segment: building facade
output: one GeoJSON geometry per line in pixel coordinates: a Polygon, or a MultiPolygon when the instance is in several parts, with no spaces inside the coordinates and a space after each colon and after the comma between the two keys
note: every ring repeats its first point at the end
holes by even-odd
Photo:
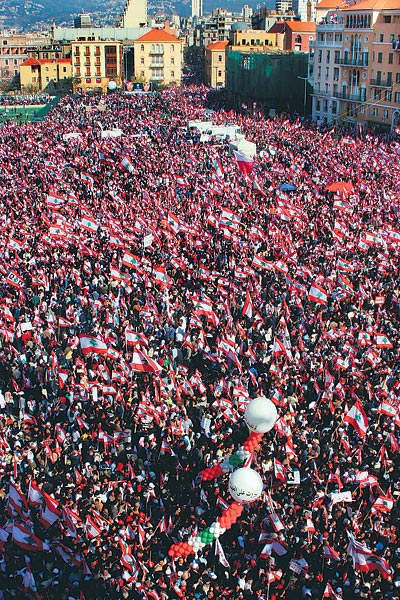
{"type": "Polygon", "coordinates": [[[400,42],[400,7],[396,0],[363,0],[357,4],[341,10],[331,10],[317,27],[317,36],[312,63],[314,89],[312,115],[315,120],[320,121],[344,123],[359,130],[380,131],[389,131],[400,124],[400,42]],[[334,62],[327,63],[328,58],[334,62]]]}
{"type": "Polygon", "coordinates": [[[148,14],[147,5],[147,0],[127,0],[127,1],[122,18],[121,26],[124,28],[138,28],[143,27],[147,25],[148,14]]]}
{"type": "Polygon", "coordinates": [[[82,38],[75,40],[71,43],[72,61],[73,90],[85,92],[90,91],[98,91],[107,92],[109,81],[114,81],[119,88],[122,84],[122,59],[123,53],[122,46],[122,42],[101,40],[91,36],[86,38],[82,38]]]}
{"type": "Polygon", "coordinates": [[[72,70],[72,62],[70,58],[59,58],[55,59],[43,58],[28,58],[19,66],[20,80],[20,88],[22,93],[30,94],[44,92],[52,95],[66,93],[71,90],[72,70]]]}
{"type": "Polygon", "coordinates": [[[226,48],[228,44],[228,41],[224,41],[220,42],[215,42],[206,47],[205,54],[205,83],[213,88],[220,88],[225,87],[226,73],[226,48]]]}
{"type": "Polygon", "coordinates": [[[35,33],[25,33],[21,34],[14,31],[4,31],[0,33],[0,80],[6,80],[18,76],[20,66],[26,59],[30,51],[41,46],[49,45],[51,40],[49,34],[35,33]]]}
{"type": "Polygon", "coordinates": [[[161,84],[166,85],[175,83],[180,84],[182,77],[182,41],[171,34],[162,29],[153,29],[134,41],[134,77],[136,81],[150,82],[154,84],[161,84]]]}
{"type": "Polygon", "coordinates": [[[197,18],[204,16],[203,15],[203,0],[192,0],[191,5],[191,14],[192,18],[198,17],[197,18]]]}
{"type": "Polygon", "coordinates": [[[269,31],[271,33],[284,34],[284,45],[283,49],[286,51],[301,52],[309,52],[310,44],[315,40],[316,34],[316,23],[314,22],[290,21],[287,20],[283,21],[278,21],[273,25],[269,31]]]}

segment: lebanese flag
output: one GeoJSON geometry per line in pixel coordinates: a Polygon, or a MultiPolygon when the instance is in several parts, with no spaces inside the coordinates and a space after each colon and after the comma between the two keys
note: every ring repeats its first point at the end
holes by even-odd
{"type": "Polygon", "coordinates": [[[242,315],[250,319],[252,318],[253,313],[251,297],[249,291],[246,292],[246,297],[242,311],[242,315]]]}
{"type": "Polygon", "coordinates": [[[350,423],[357,432],[360,437],[365,437],[368,429],[368,419],[360,403],[356,402],[350,409],[344,417],[343,422],[350,423]]]}
{"type": "Polygon", "coordinates": [[[128,328],[125,331],[125,339],[126,345],[131,346],[136,346],[138,345],[148,347],[149,343],[144,334],[140,333],[138,333],[128,328]]]}
{"type": "Polygon", "coordinates": [[[278,533],[283,530],[285,530],[285,526],[280,517],[277,513],[274,512],[270,514],[269,513],[268,517],[275,532],[278,533]]]}
{"type": "Polygon", "coordinates": [[[250,157],[241,152],[235,151],[233,151],[238,166],[240,171],[245,175],[248,175],[252,173],[254,166],[254,160],[250,157]]]}
{"type": "Polygon", "coordinates": [[[214,158],[212,167],[213,171],[218,179],[222,180],[224,177],[224,172],[221,164],[218,158],[214,158]]]}
{"type": "Polygon", "coordinates": [[[257,267],[268,270],[273,270],[273,263],[264,259],[264,257],[258,255],[254,255],[251,266],[253,267],[257,267]]]}
{"type": "Polygon", "coordinates": [[[376,347],[379,348],[391,348],[394,346],[384,334],[377,334],[376,339],[376,347]]]}
{"type": "Polygon", "coordinates": [[[59,444],[63,445],[65,441],[66,437],[66,433],[63,429],[59,424],[56,424],[55,427],[55,437],[59,444]]]}
{"type": "Polygon", "coordinates": [[[44,499],[46,504],[45,508],[41,511],[40,520],[43,526],[46,530],[50,528],[61,516],[61,511],[57,509],[58,502],[48,494],[44,493],[44,499]]]}
{"type": "Polygon", "coordinates": [[[328,582],[326,585],[323,596],[323,598],[326,598],[332,600],[342,600],[342,596],[337,595],[334,591],[330,583],[328,582]]]}
{"type": "Polygon", "coordinates": [[[75,523],[74,519],[71,514],[72,511],[66,507],[65,506],[62,510],[62,520],[65,527],[70,537],[76,538],[77,536],[76,521],[75,523]]]}
{"type": "Polygon", "coordinates": [[[347,554],[353,559],[353,569],[363,572],[369,572],[377,570],[386,578],[389,576],[390,572],[389,564],[383,559],[372,553],[367,546],[355,540],[352,534],[348,533],[349,539],[349,543],[347,549],[347,554]]]}
{"type": "Polygon", "coordinates": [[[7,283],[12,286],[18,288],[23,287],[24,283],[23,279],[14,271],[11,271],[7,274],[5,278],[6,283],[7,283]]]}
{"type": "Polygon", "coordinates": [[[123,168],[130,173],[134,172],[134,168],[132,164],[127,157],[124,157],[120,163],[123,168]]]}
{"type": "Polygon", "coordinates": [[[60,389],[64,388],[65,387],[65,383],[67,380],[69,376],[69,375],[68,371],[63,369],[59,369],[58,372],[59,385],[60,389]]]}
{"type": "Polygon", "coordinates": [[[65,327],[68,328],[72,326],[72,323],[66,319],[61,317],[59,317],[58,320],[58,325],[61,329],[61,327],[65,327]]]}
{"type": "Polygon", "coordinates": [[[94,179],[90,175],[85,172],[81,172],[81,179],[86,183],[89,185],[93,186],[94,184],[94,179]]]}
{"type": "Polygon", "coordinates": [[[65,198],[54,193],[48,194],[48,195],[46,199],[47,208],[58,209],[64,206],[65,202],[65,198]]]}
{"type": "Polygon", "coordinates": [[[126,250],[121,260],[122,264],[131,268],[136,268],[140,266],[141,262],[139,258],[131,253],[127,251],[126,250]]]}
{"type": "Polygon", "coordinates": [[[398,410],[394,405],[390,403],[388,399],[383,399],[379,407],[378,408],[378,412],[379,414],[383,414],[390,417],[396,417],[398,410]]]}
{"type": "Polygon", "coordinates": [[[167,219],[168,223],[173,231],[177,234],[180,230],[180,227],[179,218],[174,215],[173,213],[169,211],[167,215],[167,219]]]}
{"type": "Polygon", "coordinates": [[[282,463],[278,460],[279,459],[274,458],[274,474],[275,478],[283,482],[287,481],[286,480],[286,470],[282,463]]]}
{"type": "Polygon", "coordinates": [[[23,510],[28,510],[28,504],[27,500],[20,490],[14,485],[10,483],[9,487],[8,500],[10,507],[13,508],[20,515],[23,510]]]}
{"type": "Polygon", "coordinates": [[[139,350],[135,350],[133,353],[131,366],[133,371],[139,372],[150,373],[154,373],[159,374],[162,369],[160,365],[153,360],[143,352],[139,350]]]}
{"type": "Polygon", "coordinates": [[[308,293],[308,299],[315,302],[315,303],[322,304],[327,304],[328,298],[328,296],[325,290],[320,286],[316,283],[313,283],[310,288],[309,292],[308,293]]]}
{"type": "Polygon", "coordinates": [[[34,481],[30,481],[28,493],[28,503],[31,505],[37,506],[41,506],[43,502],[44,498],[43,494],[41,490],[34,481]]]}
{"type": "Polygon", "coordinates": [[[90,516],[88,515],[86,519],[85,526],[86,537],[89,539],[93,539],[97,537],[101,534],[102,530],[96,524],[90,516]]]}
{"type": "Polygon", "coordinates": [[[144,530],[140,523],[138,523],[137,527],[137,531],[138,541],[139,545],[143,546],[144,543],[146,538],[146,535],[144,530]]]}
{"type": "Polygon", "coordinates": [[[8,243],[8,247],[13,249],[17,251],[20,251],[25,244],[26,242],[26,238],[23,238],[25,239],[21,241],[13,238],[10,238],[8,243]]]}
{"type": "Polygon", "coordinates": [[[80,222],[80,226],[87,231],[91,232],[92,233],[96,233],[99,227],[97,223],[88,218],[82,218],[80,222]]]}
{"type": "Polygon", "coordinates": [[[256,177],[254,177],[253,181],[252,188],[254,192],[259,194],[263,197],[265,197],[267,196],[263,190],[262,189],[256,177]]]}
{"type": "Polygon", "coordinates": [[[153,273],[155,282],[163,284],[168,287],[172,286],[172,281],[171,279],[166,272],[165,268],[164,268],[160,266],[154,266],[152,272],[153,273]]]}
{"type": "Polygon", "coordinates": [[[85,355],[91,353],[91,352],[101,354],[107,354],[108,350],[107,345],[100,339],[90,335],[80,335],[80,342],[82,353],[85,355]]]}
{"type": "Polygon", "coordinates": [[[339,553],[334,549],[327,543],[325,543],[323,550],[323,555],[324,559],[328,559],[336,561],[340,561],[341,559],[339,553]]]}
{"type": "Polygon", "coordinates": [[[392,511],[394,504],[394,499],[389,495],[385,495],[387,496],[379,496],[375,501],[371,508],[371,512],[389,513],[392,511]]]}
{"type": "Polygon", "coordinates": [[[49,549],[48,545],[44,543],[31,532],[31,531],[21,524],[14,522],[12,532],[12,539],[15,544],[25,550],[30,551],[48,551],[49,549]]]}
{"type": "Polygon", "coordinates": [[[285,555],[288,551],[288,547],[280,541],[274,539],[267,542],[262,550],[260,554],[260,558],[266,558],[270,556],[274,552],[279,556],[285,555]]]}

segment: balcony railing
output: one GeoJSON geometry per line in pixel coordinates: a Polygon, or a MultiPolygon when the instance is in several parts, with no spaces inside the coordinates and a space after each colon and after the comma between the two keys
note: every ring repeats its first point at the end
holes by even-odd
{"type": "Polygon", "coordinates": [[[338,99],[346,100],[363,103],[366,102],[366,98],[362,98],[360,94],[351,94],[340,92],[333,92],[332,96],[338,99]]]}
{"type": "Polygon", "coordinates": [[[367,67],[368,65],[368,57],[340,57],[339,59],[335,59],[335,64],[337,64],[345,66],[350,66],[367,67]]]}
{"type": "Polygon", "coordinates": [[[370,85],[377,87],[390,88],[393,86],[393,81],[391,80],[385,80],[373,78],[371,78],[370,81],[370,85]]]}
{"type": "Polygon", "coordinates": [[[149,54],[152,55],[164,55],[164,50],[160,50],[162,49],[158,50],[151,50],[149,54]]]}

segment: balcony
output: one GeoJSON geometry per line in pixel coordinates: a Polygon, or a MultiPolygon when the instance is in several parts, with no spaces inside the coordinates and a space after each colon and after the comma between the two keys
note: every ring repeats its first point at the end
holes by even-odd
{"type": "Polygon", "coordinates": [[[385,80],[373,78],[371,78],[370,81],[370,85],[376,87],[388,88],[392,88],[393,84],[393,81],[391,80],[385,80]]]}
{"type": "Polygon", "coordinates": [[[149,68],[152,69],[159,68],[163,68],[164,66],[164,61],[160,62],[156,64],[151,64],[149,68]]]}
{"type": "Polygon", "coordinates": [[[337,23],[330,22],[326,22],[318,23],[317,26],[317,31],[342,31],[344,27],[343,19],[339,19],[337,23]]]}
{"type": "Polygon", "coordinates": [[[150,56],[163,55],[164,55],[164,50],[158,49],[160,50],[154,49],[156,50],[151,50],[149,53],[150,56]]]}
{"type": "Polygon", "coordinates": [[[364,68],[368,67],[368,57],[342,57],[338,59],[335,59],[335,64],[336,64],[344,66],[349,66],[364,67],[364,68]]]}
{"type": "Polygon", "coordinates": [[[366,102],[366,98],[362,98],[360,94],[351,94],[340,92],[333,92],[332,96],[337,99],[346,100],[354,102],[364,103],[366,102]]]}
{"type": "Polygon", "coordinates": [[[343,42],[342,41],[330,40],[316,40],[311,42],[310,43],[310,47],[315,48],[313,49],[324,48],[333,48],[331,47],[341,48],[343,44],[343,42]]]}

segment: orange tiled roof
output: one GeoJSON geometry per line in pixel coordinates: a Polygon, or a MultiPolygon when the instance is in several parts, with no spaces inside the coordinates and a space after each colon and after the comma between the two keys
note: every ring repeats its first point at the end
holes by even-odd
{"type": "Polygon", "coordinates": [[[148,32],[136,39],[136,42],[179,42],[179,39],[162,29],[153,28],[148,32]]]}
{"type": "Polygon", "coordinates": [[[227,45],[228,45],[228,41],[218,41],[210,44],[205,48],[208,50],[225,50],[227,45]]]}
{"type": "Polygon", "coordinates": [[[286,21],[286,26],[293,31],[300,32],[310,32],[308,33],[316,32],[316,23],[314,22],[302,21],[286,21]]]}
{"type": "Polygon", "coordinates": [[[340,7],[340,2],[337,0],[322,0],[316,5],[316,9],[336,9],[339,5],[340,7]]]}
{"type": "Polygon", "coordinates": [[[399,0],[362,0],[362,1],[355,4],[355,5],[344,8],[343,10],[348,12],[362,10],[362,11],[369,10],[373,10],[377,11],[384,10],[400,10],[399,0]]]}
{"type": "Polygon", "coordinates": [[[40,66],[40,61],[34,58],[28,58],[30,59],[26,59],[22,64],[22,66],[40,66]]]}

